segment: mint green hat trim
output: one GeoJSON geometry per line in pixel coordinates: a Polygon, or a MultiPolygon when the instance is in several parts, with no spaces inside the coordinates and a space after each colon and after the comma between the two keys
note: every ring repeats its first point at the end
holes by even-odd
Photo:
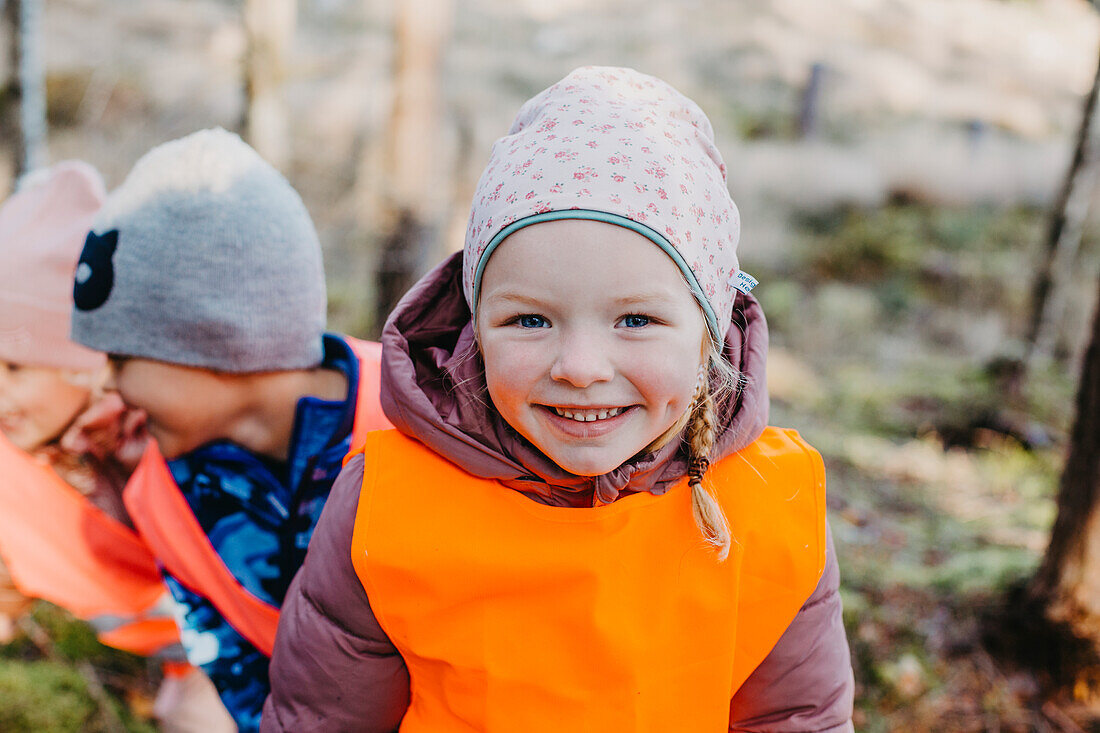
{"type": "Polygon", "coordinates": [[[651,228],[621,215],[601,211],[580,209],[568,209],[535,214],[516,221],[499,231],[490,241],[482,253],[474,275],[472,295],[471,314],[475,312],[480,293],[482,276],[489,258],[497,246],[507,237],[522,228],[539,223],[567,219],[591,220],[621,226],[646,237],[664,251],[676,264],[688,283],[693,295],[704,312],[710,334],[721,342],[725,335],[718,332],[718,322],[712,307],[691,269],[681,255],[666,238],[651,228]]]}

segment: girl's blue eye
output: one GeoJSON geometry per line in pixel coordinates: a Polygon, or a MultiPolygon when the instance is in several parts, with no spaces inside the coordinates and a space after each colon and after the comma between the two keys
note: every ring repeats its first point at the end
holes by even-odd
{"type": "Polygon", "coordinates": [[[538,315],[526,314],[528,315],[522,315],[517,318],[517,323],[523,328],[543,328],[549,325],[546,319],[538,315]]]}
{"type": "Polygon", "coordinates": [[[622,318],[622,324],[628,328],[636,328],[643,327],[650,324],[651,320],[648,316],[632,314],[633,315],[627,315],[622,318]]]}

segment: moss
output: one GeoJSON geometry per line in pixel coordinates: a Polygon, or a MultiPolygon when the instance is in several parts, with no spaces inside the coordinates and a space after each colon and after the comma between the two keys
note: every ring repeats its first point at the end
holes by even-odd
{"type": "Polygon", "coordinates": [[[798,260],[792,264],[791,276],[810,280],[831,279],[871,286],[891,311],[900,312],[925,300],[951,305],[980,303],[982,307],[1010,306],[1014,312],[1026,305],[1025,288],[1005,287],[1007,279],[1018,277],[1021,262],[1030,260],[1037,250],[1045,223],[1044,213],[1027,207],[1008,208],[982,207],[960,209],[908,204],[895,204],[872,210],[847,207],[819,213],[802,215],[794,222],[801,234],[798,260]]]}
{"type": "Polygon", "coordinates": [[[0,661],[0,714],[0,730],[10,733],[36,733],[51,731],[56,733],[98,730],[95,726],[96,704],[88,693],[84,680],[76,670],[57,663],[0,661]]]}
{"type": "MultiPolygon", "coordinates": [[[[89,692],[86,681],[77,670],[63,663],[44,661],[23,662],[0,659],[0,731],[8,733],[104,733],[118,729],[116,725],[99,706],[89,692]]],[[[120,721],[127,732],[134,733],[154,733],[155,727],[149,722],[137,717],[112,697],[110,703],[114,720],[120,721]]]]}
{"type": "Polygon", "coordinates": [[[1024,548],[991,545],[984,547],[977,547],[949,558],[946,562],[928,573],[928,584],[944,592],[966,595],[993,589],[1006,590],[1013,584],[1031,575],[1037,567],[1039,560],[1037,554],[1024,548]]]}
{"type": "Polygon", "coordinates": [[[91,628],[86,624],[74,618],[60,608],[44,603],[36,605],[33,615],[34,620],[48,635],[52,641],[57,652],[68,660],[79,660],[83,659],[94,661],[103,657],[108,653],[107,648],[100,644],[91,628]]]}

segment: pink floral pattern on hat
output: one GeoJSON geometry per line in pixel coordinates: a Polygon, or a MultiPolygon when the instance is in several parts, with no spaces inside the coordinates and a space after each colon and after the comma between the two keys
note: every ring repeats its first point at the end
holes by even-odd
{"type": "Polygon", "coordinates": [[[699,287],[695,295],[706,299],[714,313],[719,336],[729,329],[739,267],[736,252],[740,228],[739,213],[727,190],[725,165],[714,143],[712,126],[698,105],[659,79],[625,68],[584,66],[530,100],[521,108],[507,136],[496,141],[475,193],[465,243],[462,279],[466,298],[473,310],[481,262],[494,239],[508,226],[541,213],[577,211],[577,218],[592,218],[584,212],[602,212],[646,227],[679,254],[699,287]]]}

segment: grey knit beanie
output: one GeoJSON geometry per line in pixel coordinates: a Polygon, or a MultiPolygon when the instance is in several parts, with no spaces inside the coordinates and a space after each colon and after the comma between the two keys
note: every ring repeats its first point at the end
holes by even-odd
{"type": "Polygon", "coordinates": [[[154,148],[138,161],[122,185],[111,194],[94,222],[76,270],[72,339],[106,353],[238,373],[308,368],[320,364],[326,316],[326,296],[321,251],[314,227],[301,199],[286,180],[236,135],[219,128],[204,130],[154,148]]]}

